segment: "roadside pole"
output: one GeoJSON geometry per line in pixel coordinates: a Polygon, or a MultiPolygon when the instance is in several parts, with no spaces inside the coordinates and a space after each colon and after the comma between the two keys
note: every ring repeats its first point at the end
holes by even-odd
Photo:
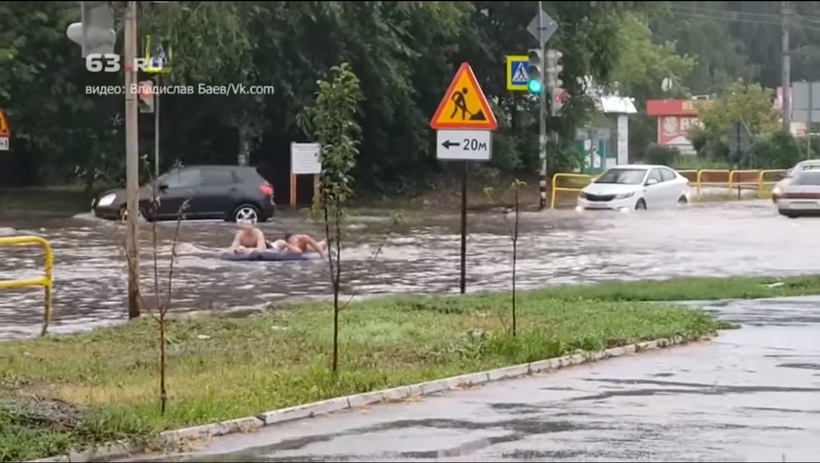
{"type": "Polygon", "coordinates": [[[138,232],[139,210],[139,167],[138,144],[138,92],[132,91],[132,87],[136,88],[137,83],[137,72],[133,65],[137,55],[137,1],[128,1],[124,21],[124,32],[125,94],[126,157],[127,211],[126,251],[128,256],[128,307],[129,319],[139,318],[141,310],[139,303],[139,239],[138,232]]]}
{"type": "MultiPolygon", "coordinates": [[[[539,211],[544,210],[547,205],[547,146],[546,123],[546,94],[549,90],[543,86],[539,96],[539,156],[540,164],[539,187],[539,211]]],[[[539,48],[543,55],[545,47],[548,40],[545,36],[546,29],[545,26],[545,15],[543,12],[542,1],[538,1],[538,32],[539,48]]]]}

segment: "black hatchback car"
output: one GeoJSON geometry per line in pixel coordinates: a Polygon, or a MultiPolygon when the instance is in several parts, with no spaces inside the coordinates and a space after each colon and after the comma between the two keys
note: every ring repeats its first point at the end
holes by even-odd
{"type": "MultiPolygon", "coordinates": [[[[181,206],[187,199],[188,205],[184,212],[185,219],[223,219],[227,221],[236,221],[242,219],[252,219],[263,223],[275,214],[274,190],[273,185],[264,178],[252,167],[212,165],[178,167],[155,179],[155,185],[141,186],[139,208],[142,215],[147,221],[176,220],[181,206]],[[156,191],[159,207],[152,211],[151,200],[154,191],[156,191]]],[[[98,196],[92,203],[92,209],[97,217],[113,220],[119,220],[125,217],[127,209],[127,194],[125,189],[108,191],[98,196]]]]}

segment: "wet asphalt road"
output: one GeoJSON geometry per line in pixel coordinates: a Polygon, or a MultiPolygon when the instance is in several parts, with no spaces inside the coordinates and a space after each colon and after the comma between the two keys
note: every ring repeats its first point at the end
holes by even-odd
{"type": "MultiPolygon", "coordinates": [[[[162,458],[157,461],[554,461],[817,461],[820,449],[820,365],[820,297],[734,302],[709,308],[745,327],[724,333],[713,342],[647,353],[527,378],[494,383],[484,387],[438,395],[408,403],[388,404],[266,428],[254,434],[222,437],[188,455],[162,458]]],[[[147,461],[145,455],[130,461],[147,461]]]]}
{"type": "MultiPolygon", "coordinates": [[[[626,214],[602,212],[580,214],[570,210],[523,214],[519,246],[518,283],[521,288],[616,279],[645,279],[698,275],[777,274],[813,273],[819,271],[816,242],[820,233],[820,220],[808,219],[789,220],[776,214],[770,200],[698,204],[679,209],[626,214]]],[[[344,257],[345,263],[344,292],[362,294],[409,292],[452,292],[458,290],[459,267],[459,223],[457,215],[414,217],[385,239],[386,216],[351,217],[344,257]],[[384,247],[375,263],[371,256],[382,243],[384,247]]],[[[174,285],[174,304],[178,310],[223,310],[227,307],[250,306],[291,297],[320,296],[330,294],[326,262],[245,263],[220,261],[215,254],[230,243],[234,228],[230,224],[189,222],[182,225],[174,285]]],[[[51,332],[73,331],[125,319],[125,291],[124,226],[86,218],[39,221],[0,220],[0,226],[47,237],[55,248],[55,321],[51,332]]],[[[506,289],[509,283],[511,244],[504,221],[496,214],[487,213],[469,218],[468,257],[468,291],[506,289]]],[[[0,339],[36,335],[42,315],[42,290],[0,291],[0,339]]],[[[42,256],[33,248],[1,248],[0,280],[40,276],[42,256]]],[[[284,215],[261,227],[272,238],[291,230],[321,235],[320,228],[300,216],[284,215]]],[[[161,281],[165,281],[174,223],[159,225],[161,281]]],[[[142,263],[143,295],[152,295],[150,248],[146,229],[142,263]]]]}

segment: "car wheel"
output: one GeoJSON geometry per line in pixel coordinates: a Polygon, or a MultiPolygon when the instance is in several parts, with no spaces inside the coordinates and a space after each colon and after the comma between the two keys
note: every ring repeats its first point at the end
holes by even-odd
{"type": "Polygon", "coordinates": [[[638,210],[646,210],[647,208],[647,206],[644,199],[642,198],[638,200],[635,206],[635,209],[638,210]]]}
{"type": "Polygon", "coordinates": [[[242,204],[235,208],[233,212],[230,217],[232,221],[236,222],[240,220],[252,220],[256,222],[262,221],[262,215],[260,209],[255,205],[245,203],[247,204],[242,204]]]}
{"type": "Polygon", "coordinates": [[[688,204],[688,198],[684,195],[683,195],[677,200],[678,205],[684,205],[688,204]]]}

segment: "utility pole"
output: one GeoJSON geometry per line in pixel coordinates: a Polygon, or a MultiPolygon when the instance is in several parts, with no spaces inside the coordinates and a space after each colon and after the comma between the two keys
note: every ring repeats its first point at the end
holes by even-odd
{"type": "Polygon", "coordinates": [[[790,134],[791,128],[792,111],[791,90],[791,82],[790,37],[791,10],[789,1],[781,1],[782,30],[782,61],[781,65],[782,109],[782,129],[790,134]]]}
{"type": "Polygon", "coordinates": [[[137,54],[137,2],[128,0],[124,20],[125,105],[126,149],[127,217],[126,250],[128,258],[128,285],[127,289],[129,320],[140,317],[139,292],[139,238],[138,234],[139,206],[138,110],[137,73],[134,64],[137,54]]]}
{"type": "MultiPolygon", "coordinates": [[[[539,188],[539,211],[545,209],[547,205],[547,145],[546,122],[546,94],[550,89],[542,88],[539,97],[539,153],[540,163],[539,188]]],[[[541,56],[543,56],[546,43],[548,39],[545,36],[545,28],[542,1],[539,0],[537,13],[539,37],[541,56]]]]}

